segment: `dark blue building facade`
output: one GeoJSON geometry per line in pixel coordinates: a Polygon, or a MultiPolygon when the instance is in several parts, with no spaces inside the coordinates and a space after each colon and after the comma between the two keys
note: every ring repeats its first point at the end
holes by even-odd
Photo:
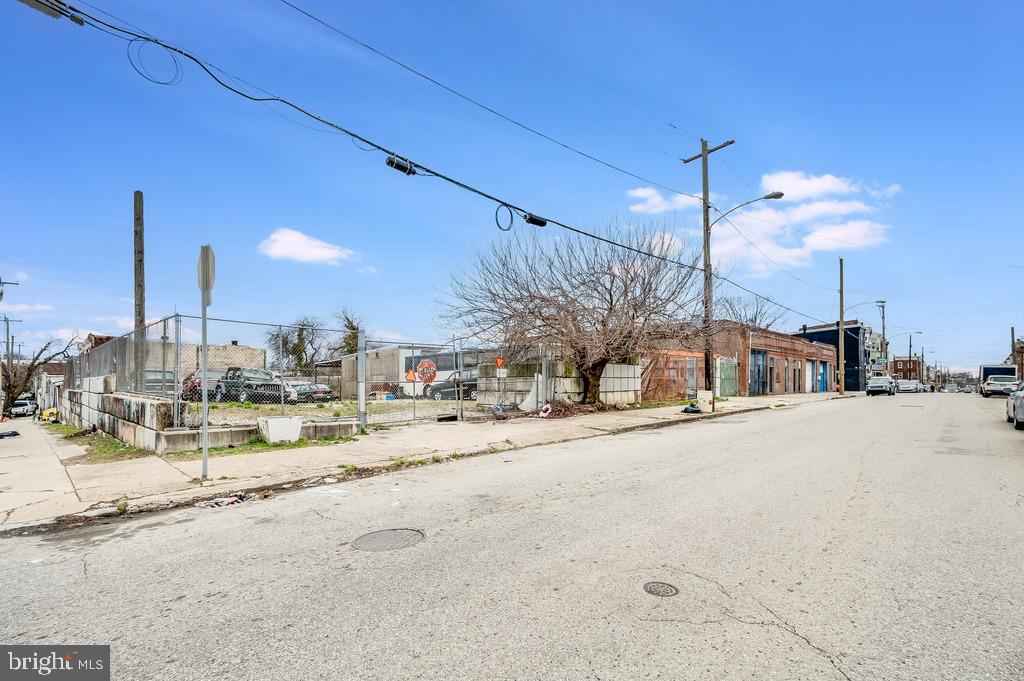
{"type": "MultiPolygon", "coordinates": [[[[866,384],[869,377],[869,362],[867,342],[870,329],[857,321],[853,320],[845,323],[844,345],[845,391],[862,391],[866,389],[866,384]]],[[[839,327],[838,322],[829,325],[805,326],[793,336],[830,345],[839,349],[839,327]]]]}

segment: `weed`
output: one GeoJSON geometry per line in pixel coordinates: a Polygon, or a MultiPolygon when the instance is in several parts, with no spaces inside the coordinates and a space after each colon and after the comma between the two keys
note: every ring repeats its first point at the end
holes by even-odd
{"type": "Polygon", "coordinates": [[[458,452],[457,451],[452,453],[449,457],[451,459],[455,460],[460,459],[462,455],[458,452]]]}
{"type": "Polygon", "coordinates": [[[325,405],[322,403],[317,403],[316,408],[319,409],[325,409],[325,405]]]}
{"type": "Polygon", "coordinates": [[[442,461],[442,457],[439,455],[433,455],[431,459],[434,463],[439,463],[442,461]]]}
{"type": "MultiPolygon", "coordinates": [[[[336,417],[340,417],[341,415],[341,411],[336,409],[333,412],[333,416],[336,417]]],[[[365,431],[365,429],[360,429],[361,431],[365,431]]],[[[359,433],[362,434],[366,434],[363,432],[359,433]]]]}
{"type": "Polygon", "coordinates": [[[358,466],[354,464],[339,464],[337,467],[346,471],[347,472],[353,472],[357,470],[358,466]]]}
{"type": "Polygon", "coordinates": [[[126,500],[120,500],[115,507],[119,514],[123,515],[127,513],[128,509],[128,504],[126,500]]]}

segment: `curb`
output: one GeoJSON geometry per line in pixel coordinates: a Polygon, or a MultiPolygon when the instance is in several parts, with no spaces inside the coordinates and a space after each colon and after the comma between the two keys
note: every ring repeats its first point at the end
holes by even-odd
{"type": "MultiPolygon", "coordinates": [[[[649,423],[636,424],[604,430],[599,429],[592,435],[523,445],[491,446],[477,450],[440,456],[441,461],[433,461],[432,457],[406,461],[400,465],[358,467],[352,470],[314,469],[332,471],[318,474],[311,472],[298,478],[238,487],[229,492],[223,490],[185,497],[179,500],[169,499],[133,506],[129,500],[126,513],[109,513],[116,501],[97,502],[91,508],[81,512],[33,522],[0,530],[0,540],[17,536],[32,536],[99,523],[108,523],[118,520],[124,520],[141,514],[194,506],[199,502],[212,500],[240,492],[247,496],[269,491],[277,493],[296,491],[372,477],[409,468],[416,468],[487,455],[641,431],[654,430],[707,420],[761,411],[775,410],[781,407],[798,407],[803,405],[763,405],[727,411],[719,411],[649,423]],[[334,478],[333,482],[322,482],[327,477],[334,478]],[[317,482],[307,484],[315,478],[317,482]]],[[[821,401],[852,398],[856,395],[838,395],[821,401]]]]}

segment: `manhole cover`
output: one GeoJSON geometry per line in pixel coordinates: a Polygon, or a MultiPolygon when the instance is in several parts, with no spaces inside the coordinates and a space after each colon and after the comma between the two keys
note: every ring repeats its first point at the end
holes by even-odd
{"type": "Polygon", "coordinates": [[[661,582],[649,582],[643,585],[644,591],[649,594],[660,597],[671,597],[676,595],[680,592],[677,588],[670,584],[661,582]]]}
{"type": "Polygon", "coordinates": [[[425,535],[421,530],[404,529],[391,529],[378,531],[366,534],[353,541],[351,545],[355,549],[374,552],[397,550],[411,547],[424,539],[425,535]]]}

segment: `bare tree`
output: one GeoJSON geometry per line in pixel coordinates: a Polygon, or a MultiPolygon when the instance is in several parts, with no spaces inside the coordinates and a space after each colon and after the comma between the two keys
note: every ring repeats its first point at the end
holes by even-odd
{"type": "Polygon", "coordinates": [[[304,316],[295,320],[292,324],[277,328],[271,328],[266,331],[266,342],[277,364],[287,371],[302,373],[309,373],[317,361],[323,359],[328,339],[328,334],[321,319],[313,316],[304,316]]]}
{"type": "Polygon", "coordinates": [[[771,329],[785,316],[785,310],[777,305],[765,299],[752,296],[745,297],[735,296],[724,296],[719,298],[721,309],[720,315],[727,320],[747,326],[767,329],[771,329]]]}
{"type": "Polygon", "coordinates": [[[43,344],[33,355],[19,361],[12,361],[10,366],[5,362],[0,363],[0,374],[3,378],[4,399],[0,413],[9,417],[13,403],[18,396],[26,391],[35,375],[45,364],[55,361],[62,361],[68,358],[70,349],[78,338],[71,338],[62,345],[60,340],[52,339],[43,344]]]}
{"type": "Polygon", "coordinates": [[[512,358],[521,357],[539,343],[551,344],[576,367],[581,377],[584,403],[600,402],[600,379],[607,363],[635,355],[656,335],[691,322],[702,291],[695,265],[680,266],[664,259],[696,264],[697,253],[673,235],[651,225],[628,227],[612,226],[601,235],[630,247],[634,251],[576,234],[552,236],[537,231],[521,232],[494,244],[488,251],[478,252],[466,272],[452,276],[451,295],[445,316],[452,328],[466,329],[482,341],[504,348],[512,358]],[[635,251],[653,253],[655,258],[635,251]]]}
{"type": "Polygon", "coordinates": [[[362,318],[348,308],[344,308],[335,315],[337,320],[341,325],[345,332],[339,347],[333,349],[339,354],[352,354],[358,352],[358,333],[362,325],[362,318]]]}

